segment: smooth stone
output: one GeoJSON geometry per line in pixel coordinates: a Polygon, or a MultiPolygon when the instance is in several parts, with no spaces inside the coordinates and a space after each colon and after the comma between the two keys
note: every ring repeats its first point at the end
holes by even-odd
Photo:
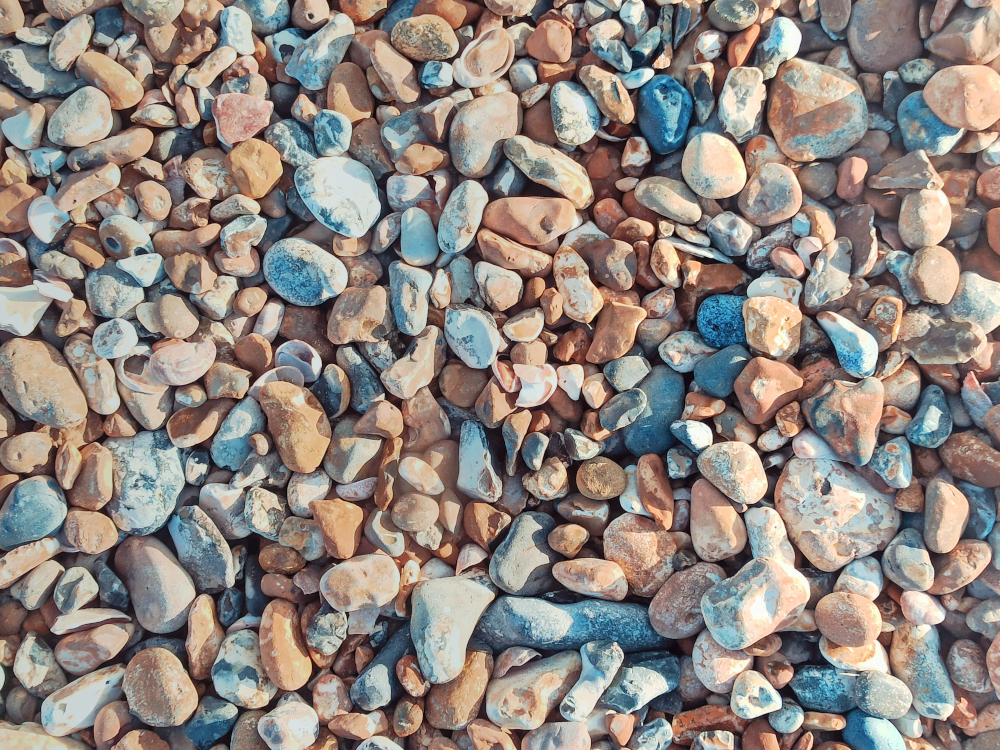
{"type": "Polygon", "coordinates": [[[140,432],[134,437],[110,438],[103,444],[111,452],[114,489],[107,511],[118,528],[125,532],[140,535],[150,534],[162,528],[176,507],[185,483],[180,451],[172,444],[166,430],[140,432]]]}
{"type": "Polygon", "coordinates": [[[857,674],[842,672],[831,666],[802,665],[797,667],[789,685],[802,707],[809,711],[816,711],[832,713],[843,713],[855,707],[855,690],[857,674]]]}
{"type": "Polygon", "coordinates": [[[671,77],[664,75],[656,75],[640,89],[637,104],[637,120],[641,133],[646,139],[652,151],[658,154],[668,154],[679,149],[683,144],[693,110],[693,99],[686,89],[671,77]]]}
{"type": "Polygon", "coordinates": [[[23,544],[56,535],[62,527],[67,515],[67,507],[65,495],[54,478],[44,476],[35,476],[16,483],[0,509],[0,550],[9,551],[23,544]]]}
{"type": "Polygon", "coordinates": [[[628,655],[620,671],[601,698],[601,702],[620,713],[631,713],[640,709],[659,696],[676,688],[680,681],[680,664],[677,657],[666,652],[654,652],[628,655]]]}
{"type": "Polygon", "coordinates": [[[593,711],[601,697],[617,674],[624,660],[624,653],[617,642],[603,640],[586,643],[580,649],[582,664],[582,670],[579,679],[560,704],[560,714],[568,721],[585,721],[593,711]]]}
{"type": "Polygon", "coordinates": [[[909,151],[923,150],[929,156],[943,156],[953,149],[965,133],[963,129],[950,126],[940,120],[928,106],[921,91],[916,91],[906,96],[899,104],[896,116],[905,147],[909,151]]]}
{"type": "Polygon", "coordinates": [[[891,720],[902,718],[910,709],[912,702],[912,696],[909,689],[903,681],[891,675],[876,671],[862,672],[856,684],[856,698],[859,709],[874,717],[891,720]]]}
{"type": "Polygon", "coordinates": [[[424,677],[433,684],[442,684],[457,678],[463,669],[467,645],[479,618],[495,597],[494,593],[475,580],[462,578],[444,578],[418,583],[411,595],[411,616],[410,625],[417,657],[424,677]]]}
{"type": "Polygon", "coordinates": [[[670,642],[656,633],[650,625],[646,607],[642,605],[593,599],[570,604],[561,604],[528,597],[500,596],[486,611],[477,625],[475,633],[485,644],[496,651],[515,646],[552,651],[581,648],[591,641],[609,639],[616,641],[624,652],[644,651],[664,647],[670,642]]]}
{"type": "Polygon", "coordinates": [[[809,598],[809,585],[805,578],[792,567],[774,558],[757,558],[749,562],[731,578],[716,584],[703,595],[701,605],[706,625],[719,645],[731,650],[740,650],[796,620],[805,608],[809,598]]]}
{"type": "Polygon", "coordinates": [[[778,146],[785,155],[796,161],[805,162],[840,156],[860,140],[866,132],[868,123],[868,108],[860,87],[854,79],[837,69],[800,59],[793,59],[782,64],[778,70],[772,88],[767,120],[778,146]],[[799,103],[809,101],[809,106],[800,108],[799,103]]]}
{"type": "Polygon", "coordinates": [[[137,620],[141,626],[150,632],[160,634],[173,632],[187,622],[189,608],[196,595],[193,581],[170,550],[160,541],[152,537],[133,536],[122,542],[115,554],[115,567],[131,597],[137,620]]]}
{"type": "Polygon", "coordinates": [[[272,288],[281,298],[294,305],[315,306],[340,294],[346,288],[348,281],[347,269],[339,258],[308,241],[296,238],[287,238],[274,243],[264,256],[262,267],[264,277],[272,288]]]}
{"type": "Polygon", "coordinates": [[[223,642],[211,671],[212,683],[217,695],[241,708],[256,709],[264,708],[277,694],[278,689],[268,678],[261,659],[259,635],[254,630],[246,629],[237,631],[227,636],[223,642]]]}
{"type": "Polygon", "coordinates": [[[900,512],[893,506],[892,496],[877,491],[861,477],[836,462],[824,459],[808,459],[792,458],[785,466],[775,488],[775,507],[788,529],[789,537],[816,568],[828,572],[836,571],[856,558],[863,557],[885,546],[895,536],[900,524],[900,512]]]}
{"type": "Polygon", "coordinates": [[[843,731],[843,738],[856,750],[904,750],[907,746],[897,728],[887,719],[870,716],[861,710],[852,710],[846,716],[847,724],[843,731]]]}
{"type": "MultiPolygon", "coordinates": [[[[410,627],[404,623],[385,643],[369,664],[365,667],[351,686],[350,699],[354,706],[364,711],[375,711],[390,705],[403,694],[403,688],[397,675],[396,665],[403,657],[414,653],[410,627]]],[[[342,629],[346,635],[347,627],[346,618],[342,629]]]]}
{"type": "Polygon", "coordinates": [[[45,698],[41,706],[41,724],[46,733],[54,737],[63,737],[94,726],[98,714],[104,706],[120,699],[123,693],[121,685],[126,669],[124,665],[114,665],[97,670],[74,681],[45,698]]]}
{"type": "Polygon", "coordinates": [[[547,590],[554,581],[550,568],[562,557],[550,548],[547,539],[557,523],[548,513],[526,512],[515,517],[504,540],[496,549],[490,563],[490,577],[496,585],[508,593],[521,596],[535,596],[547,590]]]}
{"type": "Polygon", "coordinates": [[[893,634],[891,647],[889,651],[890,663],[893,674],[906,684],[913,696],[913,706],[921,716],[943,720],[953,712],[956,700],[949,675],[940,654],[940,636],[935,625],[915,625],[904,620],[897,625],[893,634]]]}

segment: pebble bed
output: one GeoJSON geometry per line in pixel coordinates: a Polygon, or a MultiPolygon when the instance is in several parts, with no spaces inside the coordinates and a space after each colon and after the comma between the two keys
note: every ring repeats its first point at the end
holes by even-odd
{"type": "Polygon", "coordinates": [[[1000,0],[480,0],[60,0],[0,0],[0,734],[1,750],[999,750],[1000,729],[1000,0]]]}

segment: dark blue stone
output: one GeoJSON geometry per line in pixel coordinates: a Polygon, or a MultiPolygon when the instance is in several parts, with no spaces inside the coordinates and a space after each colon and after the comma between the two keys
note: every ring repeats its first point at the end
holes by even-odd
{"type": "Polygon", "coordinates": [[[992,530],[996,522],[997,514],[997,501],[993,490],[979,487],[967,482],[959,481],[956,486],[967,497],[970,507],[969,520],[963,533],[963,538],[985,540],[992,530]]]}
{"type": "Polygon", "coordinates": [[[193,715],[184,726],[185,735],[198,750],[207,750],[218,740],[227,734],[232,728],[238,717],[238,708],[233,704],[215,697],[206,696],[201,701],[198,707],[193,715]]]}
{"type": "Polygon", "coordinates": [[[64,494],[57,482],[51,477],[38,476],[26,479],[16,484],[0,510],[0,549],[7,551],[24,544],[55,535],[62,526],[67,514],[67,506],[64,494]]]}
{"type": "Polygon", "coordinates": [[[124,31],[124,25],[120,7],[106,7],[94,12],[94,29],[92,40],[93,44],[106,47],[111,45],[115,39],[122,35],[124,31]]]}
{"type": "Polygon", "coordinates": [[[104,607],[126,611],[130,603],[129,593],[121,580],[107,565],[104,561],[99,558],[93,564],[92,572],[98,583],[100,601],[104,607]]]}
{"type": "Polygon", "coordinates": [[[743,304],[748,297],[738,295],[713,295],[705,299],[698,308],[696,323],[699,332],[706,343],[713,348],[721,349],[734,345],[746,345],[745,325],[742,310],[743,304]]]}
{"type": "Polygon", "coordinates": [[[844,713],[856,706],[855,689],[856,675],[840,672],[832,666],[823,666],[808,665],[798,668],[789,685],[801,705],[805,710],[835,713],[844,713]]]}
{"type": "Polygon", "coordinates": [[[925,150],[929,156],[941,156],[947,154],[958,142],[966,131],[948,125],[939,119],[925,102],[922,92],[918,91],[905,97],[899,105],[896,114],[898,125],[907,151],[925,150]]]}
{"type": "Polygon", "coordinates": [[[483,180],[483,185],[492,196],[501,198],[520,196],[526,189],[528,182],[528,177],[505,156],[494,171],[483,180]]]}
{"type": "Polygon", "coordinates": [[[637,119],[641,133],[646,139],[652,151],[658,154],[668,154],[678,149],[683,145],[686,132],[693,110],[693,100],[689,92],[669,75],[658,75],[642,86],[639,93],[637,119]]]}
{"type": "Polygon", "coordinates": [[[713,397],[723,399],[733,394],[735,381],[752,357],[748,350],[743,346],[738,344],[729,346],[699,362],[694,369],[694,379],[704,392],[713,397]]]}
{"type": "Polygon", "coordinates": [[[400,21],[413,16],[413,12],[419,0],[398,0],[390,4],[385,14],[379,22],[378,29],[391,35],[392,31],[397,23],[400,21]]]}
{"type": "Polygon", "coordinates": [[[355,706],[365,712],[375,711],[391,704],[402,694],[402,686],[396,675],[395,665],[403,656],[415,653],[408,622],[393,634],[374,658],[361,673],[351,687],[350,697],[355,706]]]}
{"type": "MultiPolygon", "coordinates": [[[[625,448],[633,455],[640,456],[649,453],[663,453],[673,445],[675,440],[669,429],[670,425],[679,418],[683,410],[686,389],[683,377],[678,373],[666,365],[657,365],[640,383],[637,388],[645,393],[647,398],[647,405],[638,418],[624,429],[622,436],[625,448]]],[[[614,433],[605,444],[605,453],[612,456],[612,446],[608,443],[619,433],[614,433]]]]}
{"type": "Polygon", "coordinates": [[[652,27],[640,38],[636,44],[630,51],[633,70],[638,68],[647,66],[660,52],[663,46],[662,33],[661,29],[658,25],[652,27]]]}
{"type": "Polygon", "coordinates": [[[599,640],[616,640],[626,653],[664,648],[672,642],[657,634],[649,623],[647,605],[599,600],[587,600],[576,603],[562,604],[531,597],[501,596],[486,611],[478,624],[474,635],[496,652],[514,646],[553,651],[577,650],[590,641],[599,640]]]}
{"type": "Polygon", "coordinates": [[[927,448],[937,448],[943,444],[952,433],[953,422],[950,410],[943,389],[937,385],[930,385],[922,392],[917,412],[906,429],[905,434],[911,444],[927,448]]]}
{"type": "MultiPolygon", "coordinates": [[[[351,346],[343,346],[338,349],[337,358],[337,363],[346,373],[351,388],[349,400],[351,408],[362,414],[375,403],[385,398],[385,393],[380,379],[368,362],[351,346]]],[[[338,412],[326,410],[332,415],[338,412]]],[[[314,395],[319,396],[314,389],[314,395]]]]}
{"type": "Polygon", "coordinates": [[[846,717],[847,725],[843,731],[843,739],[852,750],[906,750],[906,744],[896,727],[888,720],[870,716],[858,709],[849,712],[846,717]]]}
{"type": "MultiPolygon", "coordinates": [[[[179,127],[159,132],[154,138],[153,146],[147,154],[148,157],[157,161],[164,162],[176,156],[188,157],[204,146],[202,139],[202,131],[200,127],[192,130],[179,127]]],[[[102,165],[105,161],[96,159],[92,160],[78,160],[72,166],[81,169],[88,169],[102,165]]]]}
{"type": "Polygon", "coordinates": [[[245,598],[244,593],[238,589],[234,588],[230,588],[225,590],[220,594],[218,604],[218,613],[219,621],[223,628],[227,628],[237,621],[241,615],[245,598]]]}
{"type": "Polygon", "coordinates": [[[270,599],[261,591],[261,582],[265,572],[259,563],[257,555],[249,555],[244,565],[244,591],[247,614],[258,617],[262,615],[270,599]]]}

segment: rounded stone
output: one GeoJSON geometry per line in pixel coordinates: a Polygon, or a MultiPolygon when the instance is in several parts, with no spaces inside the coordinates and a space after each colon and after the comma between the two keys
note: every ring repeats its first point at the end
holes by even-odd
{"type": "Polygon", "coordinates": [[[189,719],[198,706],[198,694],[192,681],[180,660],[166,648],[153,647],[142,650],[130,661],[125,671],[122,687],[131,712],[147,725],[155,727],[170,727],[179,726],[189,719]]]}
{"type": "Polygon", "coordinates": [[[687,184],[698,195],[705,198],[716,199],[728,198],[739,193],[746,183],[747,175],[743,159],[735,145],[728,139],[720,135],[706,132],[695,135],[688,143],[685,149],[682,161],[682,173],[687,184]]]}
{"type": "Polygon", "coordinates": [[[347,270],[340,259],[307,240],[295,238],[287,238],[274,243],[264,256],[262,267],[264,277],[275,292],[291,304],[305,306],[316,306],[331,298],[338,296],[346,288],[348,281],[347,270]]]}
{"type": "Polygon", "coordinates": [[[817,627],[824,636],[838,645],[848,647],[859,647],[872,643],[882,631],[882,620],[879,610],[870,600],[854,593],[843,591],[829,594],[820,599],[815,608],[815,615],[817,627]]]}
{"type": "Polygon", "coordinates": [[[860,88],[853,78],[834,68],[796,58],[781,65],[772,85],[767,120],[778,146],[785,155],[796,161],[807,162],[840,156],[858,142],[867,131],[868,117],[867,104],[860,88]]]}
{"type": "Polygon", "coordinates": [[[363,164],[350,158],[336,156],[319,158],[297,169],[295,175],[295,185],[303,202],[324,226],[347,237],[362,237],[375,223],[381,214],[381,205],[376,184],[370,169],[363,164]]]}
{"type": "Polygon", "coordinates": [[[985,65],[955,65],[942,69],[933,75],[923,89],[924,100],[938,118],[951,127],[980,131],[1000,120],[1000,73],[985,65]]]}

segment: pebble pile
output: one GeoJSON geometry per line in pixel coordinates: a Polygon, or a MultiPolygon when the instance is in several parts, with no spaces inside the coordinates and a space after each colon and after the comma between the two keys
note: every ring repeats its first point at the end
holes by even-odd
{"type": "Polygon", "coordinates": [[[998,750],[1000,736],[1000,0],[336,0],[0,0],[0,749],[26,750],[998,750]]]}

